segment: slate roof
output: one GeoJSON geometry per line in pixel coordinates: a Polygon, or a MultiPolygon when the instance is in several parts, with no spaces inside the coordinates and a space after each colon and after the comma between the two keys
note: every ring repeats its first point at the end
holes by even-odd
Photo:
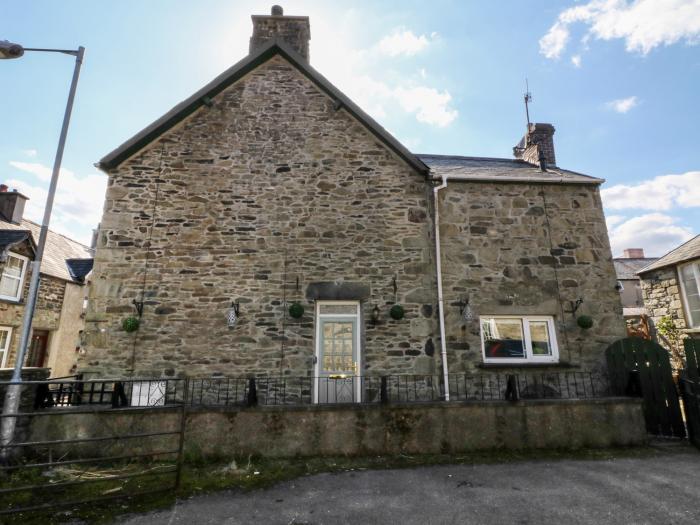
{"type": "Polygon", "coordinates": [[[446,177],[450,180],[479,181],[522,182],[566,183],[577,184],[603,184],[604,180],[579,173],[554,167],[548,169],[544,172],[537,166],[520,159],[511,159],[447,155],[417,154],[418,158],[428,165],[434,178],[446,177]]]}
{"type": "MultiPolygon", "coordinates": [[[[65,260],[72,259],[79,259],[92,258],[88,247],[53,231],[49,230],[48,236],[41,268],[41,273],[68,281],[75,281],[68,268],[65,260]]],[[[16,224],[0,219],[0,233],[7,235],[13,235],[9,232],[22,231],[30,231],[34,243],[39,240],[40,225],[28,220],[22,220],[21,224],[16,224]]]]}
{"type": "Polygon", "coordinates": [[[636,273],[640,274],[668,266],[676,265],[693,259],[700,258],[700,235],[697,236],[689,240],[660,258],[655,262],[645,267],[636,273]]]}
{"type": "Polygon", "coordinates": [[[89,274],[93,267],[94,263],[94,259],[90,258],[83,259],[67,259],[66,262],[69,272],[75,281],[84,282],[85,277],[89,274]]]}
{"type": "Polygon", "coordinates": [[[37,249],[36,248],[29,230],[0,230],[0,251],[3,251],[23,242],[26,240],[30,241],[33,250],[37,249]]]}
{"type": "Polygon", "coordinates": [[[637,272],[643,268],[658,260],[658,258],[614,258],[613,261],[618,281],[619,280],[636,280],[639,278],[637,272]]]}
{"type": "Polygon", "coordinates": [[[316,70],[300,55],[281,39],[273,39],[225,71],[204,87],[174,107],[168,112],[101,159],[96,166],[104,170],[111,170],[136,153],[200,108],[211,103],[211,99],[251,71],[276,55],[281,55],[334,100],[338,108],[343,108],[361,122],[365,127],[399,156],[421,173],[428,173],[428,167],[389,133],[316,70]]]}

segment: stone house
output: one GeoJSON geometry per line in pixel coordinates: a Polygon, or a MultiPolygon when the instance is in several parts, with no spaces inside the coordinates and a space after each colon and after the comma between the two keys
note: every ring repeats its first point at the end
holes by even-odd
{"type": "MultiPolygon", "coordinates": [[[[86,278],[92,267],[92,258],[87,246],[49,230],[41,268],[40,283],[30,345],[24,366],[49,368],[53,377],[59,377],[74,373],[76,367],[81,333],[84,327],[84,305],[86,297],[86,278]]],[[[22,322],[35,252],[40,230],[40,225],[22,218],[27,197],[15,191],[7,191],[7,185],[0,185],[0,369],[13,367],[18,349],[22,322]]]]}
{"type": "Polygon", "coordinates": [[[659,259],[646,257],[642,248],[628,248],[623,251],[623,257],[613,258],[623,310],[623,315],[626,322],[628,334],[650,338],[650,328],[648,320],[648,312],[645,308],[640,279],[637,272],[659,259]]]}
{"type": "Polygon", "coordinates": [[[485,373],[535,367],[548,371],[602,371],[605,346],[626,334],[599,190],[603,180],[557,167],[551,124],[531,124],[510,159],[411,153],[309,64],[309,17],[287,16],[276,6],[271,16],[254,16],[249,55],[98,162],[109,178],[96,252],[86,325],[86,352],[78,363],[82,372],[103,376],[134,375],[140,377],[277,375],[335,377],[349,375],[485,373]],[[575,321],[581,313],[593,317],[594,328],[584,331],[575,321]],[[133,316],[139,319],[138,331],[126,332],[122,323],[133,316]]]}
{"type": "MultiPolygon", "coordinates": [[[[640,279],[645,307],[653,325],[658,327],[663,318],[671,320],[672,338],[677,337],[681,339],[687,337],[700,338],[700,234],[641,269],[638,273],[640,279]]],[[[680,351],[680,345],[668,340],[668,336],[658,334],[658,329],[656,335],[659,340],[672,350],[680,351]]]]}

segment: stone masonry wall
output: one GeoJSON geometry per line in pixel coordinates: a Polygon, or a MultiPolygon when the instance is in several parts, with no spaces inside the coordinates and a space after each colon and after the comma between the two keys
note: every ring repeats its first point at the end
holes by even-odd
{"type": "MultiPolygon", "coordinates": [[[[190,376],[265,374],[310,375],[314,367],[314,293],[342,285],[362,299],[362,366],[364,375],[400,373],[430,374],[440,372],[437,304],[432,227],[432,184],[392,154],[363,127],[281,57],[273,58],[215,97],[212,108],[202,108],[110,174],[91,287],[86,330],[86,354],[80,358],[79,371],[99,375],[190,376]],[[121,329],[123,319],[134,314],[133,300],[146,302],[139,331],[128,334],[121,329]],[[233,329],[227,328],[226,313],[232,301],[240,302],[240,320],[233,329]],[[300,320],[289,319],[286,304],[299,300],[306,312],[300,320]],[[396,301],[406,308],[406,319],[393,322],[387,312],[396,301]],[[379,323],[370,322],[374,306],[380,307],[379,323]]],[[[470,372],[482,363],[478,323],[464,325],[454,304],[468,294],[477,314],[535,314],[555,316],[562,366],[599,370],[606,345],[626,334],[598,188],[594,185],[451,183],[440,193],[449,372],[470,372]],[[591,314],[596,325],[586,333],[576,326],[572,315],[561,311],[580,296],[585,301],[578,314],[591,314]]]]}
{"type": "Polygon", "coordinates": [[[465,323],[460,317],[459,300],[468,297],[475,315],[545,315],[554,316],[561,366],[576,370],[602,371],[605,347],[612,342],[626,335],[619,294],[615,289],[616,279],[598,187],[591,185],[450,182],[441,193],[440,211],[447,346],[451,372],[470,371],[483,362],[478,322],[465,323]],[[577,313],[590,315],[594,321],[593,329],[585,330],[579,328],[570,312],[570,302],[579,298],[584,301],[577,313]]]}
{"type": "Polygon", "coordinates": [[[362,294],[364,373],[430,373],[437,368],[427,341],[436,336],[435,273],[431,247],[431,221],[427,212],[431,189],[424,178],[386,149],[368,131],[279,55],[262,65],[213,99],[213,107],[202,109],[111,173],[98,243],[86,328],[86,351],[79,370],[99,374],[178,375],[311,374],[314,351],[314,302],[306,296],[317,283],[345,283],[362,294]],[[131,302],[143,295],[146,302],[140,329],[128,335],[121,328],[122,319],[135,313],[131,302]],[[227,327],[226,314],[232,299],[240,302],[240,321],[232,330],[227,327]],[[300,301],[307,311],[299,321],[287,316],[285,302],[300,301]],[[406,308],[406,319],[393,322],[387,312],[395,300],[406,308]],[[378,325],[367,322],[375,305],[382,311],[378,325]]]}
{"type": "Polygon", "coordinates": [[[681,290],[676,267],[666,267],[658,270],[646,273],[641,276],[641,285],[644,303],[651,321],[655,325],[665,316],[670,316],[679,330],[687,328],[686,320],[681,295],[681,290]]]}
{"type": "MultiPolygon", "coordinates": [[[[47,330],[51,332],[49,339],[49,345],[51,345],[51,340],[59,326],[66,284],[63,280],[48,276],[42,274],[33,324],[33,328],[37,330],[47,330]]],[[[10,351],[5,366],[10,367],[14,366],[14,361],[19,345],[21,325],[28,292],[31,273],[27,272],[25,279],[20,302],[15,302],[0,300],[0,326],[9,326],[13,328],[10,345],[10,351]]],[[[2,271],[2,265],[0,265],[0,271],[2,271]]],[[[74,331],[77,335],[78,329],[74,331]]]]}

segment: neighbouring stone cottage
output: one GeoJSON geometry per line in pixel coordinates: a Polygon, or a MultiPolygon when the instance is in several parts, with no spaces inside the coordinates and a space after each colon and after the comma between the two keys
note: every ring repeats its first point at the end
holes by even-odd
{"type": "MultiPolygon", "coordinates": [[[[84,327],[84,304],[86,297],[86,279],[92,267],[92,258],[88,247],[64,236],[49,230],[41,270],[40,283],[29,348],[24,365],[30,367],[49,368],[52,377],[64,376],[75,372],[80,344],[81,333],[84,327]]],[[[40,225],[22,218],[27,197],[15,191],[9,191],[4,183],[0,188],[0,368],[13,368],[20,341],[22,322],[36,248],[40,230],[40,225]]]]}
{"type": "Polygon", "coordinates": [[[143,377],[279,375],[316,376],[455,373],[540,367],[546,370],[601,371],[606,345],[626,334],[599,191],[602,180],[556,167],[552,125],[531,124],[511,159],[413,154],[309,65],[309,18],[285,15],[276,6],[271,16],[254,16],[249,55],[101,160],[98,166],[110,176],[100,228],[86,326],[86,354],[80,358],[80,370],[94,375],[143,377]],[[592,329],[579,328],[575,318],[584,315],[594,319],[592,329]],[[124,320],[138,317],[138,330],[124,331],[124,320]]]}
{"type": "Polygon", "coordinates": [[[684,243],[650,264],[638,271],[641,284],[644,303],[652,324],[653,336],[671,351],[677,366],[682,362],[682,339],[687,337],[700,338],[700,234],[684,243]]]}

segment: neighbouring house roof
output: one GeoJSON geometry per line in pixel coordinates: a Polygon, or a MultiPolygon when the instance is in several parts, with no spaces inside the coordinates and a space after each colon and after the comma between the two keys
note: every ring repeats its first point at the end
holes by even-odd
{"type": "Polygon", "coordinates": [[[86,258],[82,259],[67,259],[66,264],[70,273],[74,280],[81,282],[84,282],[85,278],[92,270],[94,263],[94,259],[90,258],[86,258]]]}
{"type": "Polygon", "coordinates": [[[619,280],[638,280],[639,278],[637,272],[643,268],[658,260],[658,258],[614,258],[613,261],[618,281],[619,280]]]}
{"type": "Polygon", "coordinates": [[[639,274],[669,266],[676,265],[693,259],[700,258],[700,235],[697,235],[666,254],[653,263],[636,272],[639,274]]]}
{"type": "Polygon", "coordinates": [[[30,230],[21,230],[0,230],[0,251],[8,250],[17,245],[25,241],[29,241],[32,251],[36,251],[36,246],[34,242],[30,230]]]}
{"type": "Polygon", "coordinates": [[[539,167],[519,159],[512,159],[425,154],[417,154],[418,158],[428,165],[434,178],[446,177],[452,180],[477,181],[522,182],[566,183],[577,184],[603,184],[604,180],[575,172],[558,168],[549,168],[544,173],[539,167]]]}
{"type": "Polygon", "coordinates": [[[211,99],[248,73],[276,55],[281,55],[334,100],[338,108],[344,108],[359,121],[382,142],[410,165],[421,173],[427,174],[428,168],[421,160],[407,149],[387,131],[319,73],[300,55],[282,40],[273,39],[225,71],[204,87],[174,107],[168,112],[101,159],[97,166],[104,170],[113,169],[146,146],[201,107],[211,103],[211,99]]]}
{"type": "MultiPolygon", "coordinates": [[[[66,263],[67,259],[83,259],[92,257],[88,247],[53,231],[49,229],[40,273],[68,281],[76,281],[76,279],[72,276],[66,263]]],[[[39,240],[40,226],[34,222],[24,219],[19,225],[0,219],[0,235],[12,236],[17,232],[31,232],[32,244],[39,240]]]]}

